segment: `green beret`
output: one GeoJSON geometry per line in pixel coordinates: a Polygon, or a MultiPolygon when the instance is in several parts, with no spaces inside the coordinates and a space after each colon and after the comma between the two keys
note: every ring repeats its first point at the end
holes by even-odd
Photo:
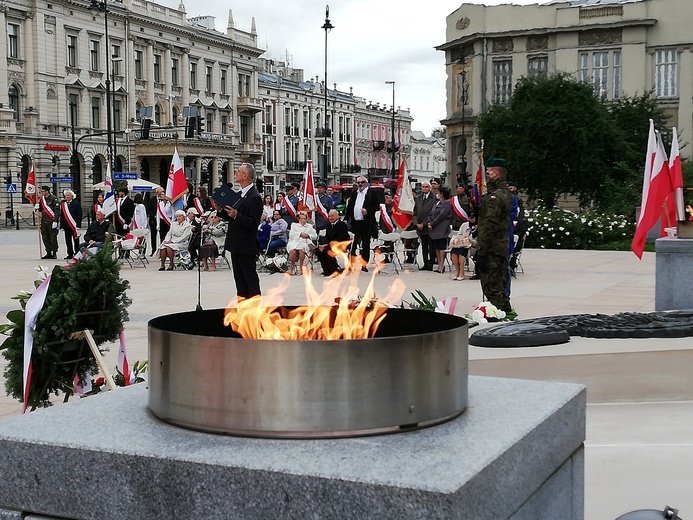
{"type": "Polygon", "coordinates": [[[489,159],[486,164],[486,168],[493,167],[502,167],[509,170],[509,166],[508,161],[502,158],[498,158],[494,157],[489,159]]]}

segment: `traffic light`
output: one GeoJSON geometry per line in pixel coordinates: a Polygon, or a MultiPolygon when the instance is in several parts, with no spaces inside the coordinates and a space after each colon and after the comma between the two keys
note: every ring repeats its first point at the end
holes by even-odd
{"type": "Polygon", "coordinates": [[[148,140],[149,138],[150,131],[152,120],[148,118],[144,118],[142,122],[141,131],[141,135],[140,139],[143,140],[148,140]]]}
{"type": "Polygon", "coordinates": [[[192,139],[195,135],[196,125],[197,125],[196,121],[197,117],[195,116],[190,116],[186,118],[185,135],[185,139],[192,139]]]}
{"type": "Polygon", "coordinates": [[[197,135],[200,137],[201,133],[205,132],[205,117],[198,115],[196,118],[197,135]]]}
{"type": "Polygon", "coordinates": [[[209,183],[209,174],[207,170],[203,170],[201,173],[201,184],[204,185],[209,183]]]}

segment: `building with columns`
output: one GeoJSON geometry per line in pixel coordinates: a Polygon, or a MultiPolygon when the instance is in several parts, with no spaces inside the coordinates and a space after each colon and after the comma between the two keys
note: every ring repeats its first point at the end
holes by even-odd
{"type": "MultiPolygon", "coordinates": [[[[391,140],[391,110],[366,102],[350,90],[346,92],[338,90],[336,85],[326,93],[324,83],[317,77],[304,80],[303,70],[290,67],[284,63],[260,58],[262,71],[259,75],[258,95],[264,105],[262,123],[265,158],[264,182],[271,193],[282,190],[287,182],[298,182],[302,179],[308,159],[313,161],[315,178],[319,175],[331,184],[351,184],[357,175],[365,174],[375,183],[390,175],[390,157],[384,143],[391,140]],[[319,156],[326,151],[327,159],[326,176],[319,167],[319,156]],[[327,114],[325,110],[325,94],[327,94],[327,114]]],[[[396,112],[396,142],[402,145],[396,156],[407,150],[412,119],[408,111],[400,110],[396,112]]]]}
{"type": "Polygon", "coordinates": [[[33,160],[39,185],[48,184],[51,177],[71,180],[53,183],[56,189],[72,188],[84,204],[92,202],[92,186],[104,179],[109,155],[107,133],[109,104],[114,171],[135,172],[142,178],[165,185],[172,154],[176,145],[190,177],[211,189],[233,178],[233,172],[241,162],[263,163],[262,103],[258,97],[259,50],[254,18],[249,32],[236,28],[230,11],[226,32],[215,31],[213,17],[187,18],[182,0],[177,10],[144,0],[106,1],[93,11],[89,0],[5,0],[0,7],[0,23],[7,31],[7,37],[0,40],[0,53],[6,60],[0,71],[0,172],[23,187],[33,160]],[[186,136],[185,116],[192,107],[201,117],[201,132],[186,136]],[[150,123],[148,139],[141,132],[150,123]]]}
{"type": "Polygon", "coordinates": [[[411,135],[409,167],[408,172],[412,182],[419,182],[435,178],[440,180],[441,184],[450,186],[456,184],[456,179],[449,178],[448,172],[446,168],[447,161],[445,149],[445,139],[441,137],[425,136],[423,132],[419,131],[413,131],[411,135]]]}
{"type": "Polygon", "coordinates": [[[595,95],[609,101],[650,91],[670,116],[671,126],[677,126],[681,143],[693,143],[693,37],[689,28],[693,22],[693,13],[687,0],[574,0],[545,4],[488,6],[465,3],[447,17],[446,42],[436,48],[445,53],[447,73],[447,118],[442,122],[448,129],[447,159],[449,171],[460,173],[468,163],[467,172],[477,171],[479,145],[475,130],[475,119],[493,103],[506,103],[511,97],[515,83],[521,76],[565,71],[594,86],[595,95]]]}

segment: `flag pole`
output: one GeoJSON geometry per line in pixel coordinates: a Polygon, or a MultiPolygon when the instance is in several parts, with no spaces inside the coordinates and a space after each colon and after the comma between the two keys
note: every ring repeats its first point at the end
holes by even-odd
{"type": "Polygon", "coordinates": [[[34,210],[37,215],[37,228],[38,236],[39,254],[40,259],[43,255],[42,243],[41,224],[42,214],[36,210],[34,210]]]}

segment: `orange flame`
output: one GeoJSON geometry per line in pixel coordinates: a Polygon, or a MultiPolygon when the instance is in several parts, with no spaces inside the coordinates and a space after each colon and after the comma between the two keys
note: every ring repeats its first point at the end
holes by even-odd
{"type": "Polygon", "coordinates": [[[377,268],[362,296],[359,289],[358,280],[362,263],[359,257],[357,262],[350,262],[346,250],[349,242],[333,244],[329,254],[342,259],[345,266],[344,274],[324,280],[321,293],[313,285],[311,270],[303,266],[306,305],[292,308],[283,306],[283,295],[294,277],[286,275],[280,285],[268,291],[266,295],[240,300],[234,306],[230,305],[225,314],[224,323],[246,339],[296,340],[310,340],[365,339],[373,336],[384,318],[390,302],[399,301],[406,287],[400,279],[395,279],[384,298],[377,299],[374,290],[374,284],[377,268]]]}

